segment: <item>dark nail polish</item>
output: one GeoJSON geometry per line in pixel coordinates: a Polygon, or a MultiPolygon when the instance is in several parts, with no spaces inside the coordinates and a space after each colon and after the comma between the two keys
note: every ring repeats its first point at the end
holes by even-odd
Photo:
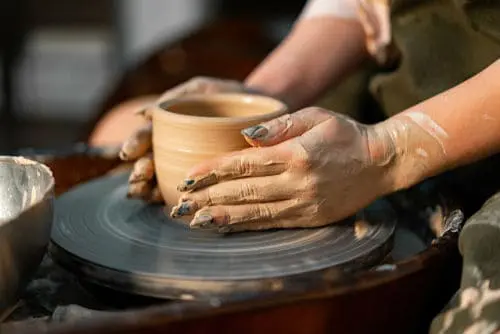
{"type": "Polygon", "coordinates": [[[191,202],[184,202],[177,208],[176,215],[178,216],[182,216],[187,214],[190,213],[191,209],[191,202]]]}
{"type": "Polygon", "coordinates": [[[182,184],[177,186],[177,190],[180,191],[187,191],[191,185],[192,186],[195,182],[195,180],[191,179],[185,179],[182,184]]]}
{"type": "Polygon", "coordinates": [[[251,139],[260,139],[268,135],[268,129],[261,125],[257,125],[255,126],[244,129],[241,133],[245,136],[251,139]]]}

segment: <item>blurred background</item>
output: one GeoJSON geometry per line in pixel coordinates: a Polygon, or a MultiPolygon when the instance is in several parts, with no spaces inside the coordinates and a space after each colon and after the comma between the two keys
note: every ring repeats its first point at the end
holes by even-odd
{"type": "Polygon", "coordinates": [[[285,36],[306,1],[187,0],[18,0],[14,1],[0,1],[0,57],[1,61],[0,80],[0,152],[9,153],[21,148],[63,149],[87,138],[90,130],[113,105],[132,97],[160,92],[195,75],[210,75],[241,79],[285,36]]]}

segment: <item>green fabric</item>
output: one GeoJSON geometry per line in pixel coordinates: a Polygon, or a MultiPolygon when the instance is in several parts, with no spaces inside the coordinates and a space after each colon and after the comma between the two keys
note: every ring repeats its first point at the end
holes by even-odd
{"type": "MultiPolygon", "coordinates": [[[[476,74],[500,58],[500,0],[393,0],[391,6],[391,20],[393,40],[400,55],[399,61],[394,70],[379,74],[370,82],[370,90],[387,116],[396,114],[424,100],[451,88],[476,74]]],[[[460,248],[464,261],[461,288],[445,312],[435,318],[430,333],[494,333],[500,330],[500,289],[500,264],[500,194],[491,198],[467,223],[461,234],[460,248]]],[[[497,156],[452,172],[446,176],[447,182],[472,198],[483,200],[500,189],[500,157],[497,156]]]]}
{"type": "Polygon", "coordinates": [[[397,69],[389,73],[377,75],[372,81],[370,88],[374,96],[388,115],[392,115],[450,88],[471,77],[498,59],[500,54],[500,42],[491,36],[500,37],[500,1],[476,0],[393,0],[391,18],[393,40],[401,55],[397,69]],[[467,6],[461,3],[466,2],[467,6]]]}
{"type": "Polygon", "coordinates": [[[455,298],[451,301],[447,310],[435,318],[430,329],[430,334],[471,333],[497,333],[500,329],[500,192],[487,201],[481,209],[468,220],[460,236],[459,245],[464,260],[461,287],[455,298]]]}

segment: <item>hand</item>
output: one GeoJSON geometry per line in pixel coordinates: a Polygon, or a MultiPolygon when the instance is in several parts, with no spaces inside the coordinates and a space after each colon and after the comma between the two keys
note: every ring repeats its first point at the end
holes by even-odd
{"type": "MultiPolygon", "coordinates": [[[[154,172],[154,163],[151,151],[152,145],[152,129],[150,121],[151,116],[148,112],[148,107],[138,113],[148,120],[148,124],[136,132],[123,143],[120,154],[120,158],[125,161],[130,161],[137,160],[134,165],[129,181],[128,197],[135,198],[139,198],[151,202],[155,202],[159,203],[163,202],[161,195],[156,183],[154,172]]],[[[194,93],[201,94],[207,94],[221,92],[250,92],[244,85],[236,81],[202,77],[198,77],[190,80],[165,92],[157,101],[167,101],[185,95],[194,93]]]]}
{"type": "Polygon", "coordinates": [[[188,174],[185,182],[178,187],[183,193],[177,206],[173,208],[171,215],[175,217],[195,214],[190,224],[190,228],[216,229],[220,232],[231,232],[277,228],[298,228],[323,226],[348,217],[369,204],[378,197],[392,191],[389,162],[395,151],[391,135],[381,125],[369,126],[358,123],[344,116],[319,108],[306,108],[295,113],[285,115],[269,122],[246,129],[242,133],[253,147],[198,165],[188,174]]]}

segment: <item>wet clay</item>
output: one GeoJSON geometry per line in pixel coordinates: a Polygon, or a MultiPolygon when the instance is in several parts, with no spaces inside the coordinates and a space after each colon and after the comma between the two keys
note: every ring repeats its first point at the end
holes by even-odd
{"type": "Polygon", "coordinates": [[[431,117],[422,112],[410,109],[410,110],[395,116],[373,127],[373,131],[369,134],[373,136],[372,140],[384,144],[371,147],[371,152],[376,162],[381,166],[392,166],[393,190],[401,190],[413,185],[430,176],[431,171],[437,170],[435,165],[437,161],[443,161],[446,157],[446,153],[444,145],[448,135],[431,117]]]}
{"type": "Polygon", "coordinates": [[[181,194],[176,187],[182,182],[191,168],[202,162],[227,153],[244,149],[249,147],[241,133],[243,129],[280,116],[286,112],[287,108],[283,103],[271,98],[247,94],[229,94],[192,95],[162,103],[153,108],[152,113],[153,134],[152,139],[155,172],[159,188],[167,207],[167,213],[178,201],[181,194]]]}

